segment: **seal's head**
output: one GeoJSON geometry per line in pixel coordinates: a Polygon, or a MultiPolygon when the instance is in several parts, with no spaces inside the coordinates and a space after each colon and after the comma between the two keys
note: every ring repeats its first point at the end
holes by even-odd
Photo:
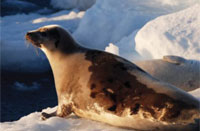
{"type": "MultiPolygon", "coordinates": [[[[43,51],[43,49],[48,50],[52,50],[50,51],[60,48],[58,47],[62,48],[66,47],[71,47],[74,42],[74,41],[70,34],[65,30],[61,27],[57,25],[47,25],[49,26],[44,26],[36,30],[31,31],[27,32],[26,36],[25,36],[27,41],[32,43],[33,45],[42,49],[43,51]]],[[[69,51],[70,48],[68,48],[69,51]]]]}

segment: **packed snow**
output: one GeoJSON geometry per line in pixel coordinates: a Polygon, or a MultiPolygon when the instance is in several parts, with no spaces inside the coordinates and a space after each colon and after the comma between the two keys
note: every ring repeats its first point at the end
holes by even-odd
{"type": "Polygon", "coordinates": [[[138,32],[135,38],[136,44],[136,49],[139,53],[141,55],[146,58],[151,59],[161,58],[165,55],[175,55],[184,57],[189,59],[193,59],[200,60],[200,36],[200,15],[199,11],[200,7],[200,3],[195,5],[189,8],[176,13],[171,14],[159,17],[149,22],[139,31],[138,32]]]}
{"type": "MultiPolygon", "coordinates": [[[[107,125],[106,124],[90,120],[85,119],[83,118],[79,118],[74,115],[69,116],[69,118],[65,118],[67,119],[57,117],[53,117],[44,121],[43,122],[40,118],[41,112],[35,112],[23,117],[19,120],[18,121],[10,122],[0,123],[0,130],[3,131],[46,131],[89,131],[129,131],[124,129],[123,129],[107,125]]],[[[53,107],[55,108],[48,108],[42,111],[46,112],[50,112],[48,113],[55,111],[57,107],[53,107]]]]}
{"type": "Polygon", "coordinates": [[[76,8],[80,10],[85,10],[91,7],[96,1],[97,0],[58,0],[60,1],[56,0],[51,0],[51,4],[54,8],[63,9],[71,9],[76,8]]]}
{"type": "Polygon", "coordinates": [[[108,45],[105,49],[106,52],[109,52],[116,55],[119,55],[119,48],[112,43],[109,43],[109,47],[108,45]]]}
{"type": "MultiPolygon", "coordinates": [[[[161,58],[165,55],[178,55],[185,58],[200,60],[200,31],[199,33],[200,25],[199,2],[199,0],[143,0],[74,0],[73,1],[67,0],[51,0],[51,4],[54,8],[61,9],[69,9],[46,15],[40,15],[49,10],[43,9],[36,13],[32,13],[28,15],[24,14],[19,14],[11,16],[7,16],[1,17],[1,37],[0,41],[1,45],[1,68],[6,70],[13,71],[40,72],[48,70],[50,68],[47,60],[44,54],[39,50],[34,49],[32,46],[27,47],[24,37],[27,31],[33,30],[39,27],[50,24],[56,24],[60,25],[72,33],[73,37],[81,44],[88,47],[107,51],[130,60],[161,58]]],[[[41,112],[34,112],[16,121],[0,123],[0,130],[7,131],[48,130],[48,131],[61,130],[68,130],[73,131],[77,130],[88,131],[114,131],[127,131],[124,129],[114,127],[101,123],[73,116],[66,119],[55,117],[42,122],[40,119],[41,112]]],[[[20,90],[37,90],[41,85],[33,82],[30,86],[19,82],[15,82],[13,88],[20,90]]],[[[200,100],[200,88],[190,93],[200,100]]],[[[52,112],[57,107],[45,109],[46,112],[52,112]]]]}
{"type": "Polygon", "coordinates": [[[200,101],[200,89],[195,89],[197,90],[190,91],[190,95],[191,94],[195,97],[200,101]]]}
{"type": "MultiPolygon", "coordinates": [[[[89,46],[93,48],[104,49],[110,42],[118,46],[118,42],[124,37],[134,38],[134,32],[139,29],[143,26],[149,21],[161,15],[170,13],[175,12],[188,7],[200,1],[197,0],[193,0],[189,2],[186,0],[162,0],[164,1],[158,0],[129,0],[123,1],[125,0],[97,0],[95,4],[91,8],[87,10],[77,29],[73,34],[73,35],[78,41],[84,45],[89,46]],[[90,39],[94,37],[96,39],[90,39]]],[[[119,53],[121,49],[123,53],[124,52],[129,52],[130,48],[134,47],[132,42],[131,46],[127,45],[128,41],[124,41],[122,46],[119,47],[119,53]]]]}

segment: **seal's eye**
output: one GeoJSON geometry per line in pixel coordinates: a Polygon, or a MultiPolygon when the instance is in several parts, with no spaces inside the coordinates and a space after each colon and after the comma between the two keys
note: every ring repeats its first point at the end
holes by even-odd
{"type": "Polygon", "coordinates": [[[47,33],[45,32],[41,32],[41,35],[44,37],[48,36],[47,35],[47,33]]]}

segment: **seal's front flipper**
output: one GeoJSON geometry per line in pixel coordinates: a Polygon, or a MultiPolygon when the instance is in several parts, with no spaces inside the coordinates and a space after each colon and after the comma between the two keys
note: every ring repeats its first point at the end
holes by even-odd
{"type": "Polygon", "coordinates": [[[57,112],[57,116],[62,117],[67,117],[68,116],[73,112],[72,107],[73,107],[72,104],[64,104],[60,106],[59,105],[57,112]]]}
{"type": "Polygon", "coordinates": [[[41,119],[44,120],[45,120],[51,117],[57,116],[56,111],[52,113],[47,114],[49,113],[42,112],[41,115],[41,119]]]}
{"type": "Polygon", "coordinates": [[[167,55],[169,56],[163,56],[163,60],[167,62],[172,63],[178,65],[179,65],[185,62],[185,59],[181,57],[177,56],[167,55]]]}

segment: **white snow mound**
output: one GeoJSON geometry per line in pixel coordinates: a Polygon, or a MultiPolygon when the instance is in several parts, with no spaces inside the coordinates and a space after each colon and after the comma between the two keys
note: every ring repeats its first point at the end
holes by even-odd
{"type": "Polygon", "coordinates": [[[50,3],[54,8],[63,9],[71,9],[76,8],[80,10],[85,10],[91,7],[96,1],[97,0],[51,0],[51,3],[50,3]]]}
{"type": "Polygon", "coordinates": [[[105,49],[106,53],[107,52],[117,55],[119,55],[119,48],[112,43],[109,43],[109,47],[108,45],[105,49]]]}
{"type": "Polygon", "coordinates": [[[171,14],[159,17],[154,20],[151,21],[144,26],[137,34],[135,38],[136,46],[136,51],[142,56],[148,59],[157,59],[161,58],[165,55],[175,55],[190,59],[200,60],[200,15],[199,11],[200,7],[200,3],[195,5],[189,8],[176,13],[171,14]]]}
{"type": "Polygon", "coordinates": [[[156,17],[161,15],[166,14],[180,10],[192,5],[199,0],[192,0],[188,2],[188,0],[161,0],[132,0],[97,0],[95,4],[90,8],[86,12],[78,28],[73,35],[83,45],[104,50],[106,46],[110,43],[116,43],[124,37],[126,37],[136,30],[141,28],[144,24],[156,17]]]}

